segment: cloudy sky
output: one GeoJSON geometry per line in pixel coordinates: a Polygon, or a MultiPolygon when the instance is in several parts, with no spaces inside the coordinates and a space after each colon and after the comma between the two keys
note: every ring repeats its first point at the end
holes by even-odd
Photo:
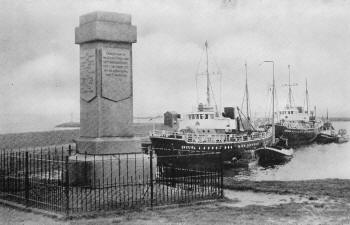
{"type": "MultiPolygon", "coordinates": [[[[224,105],[241,105],[243,96],[244,78],[244,62],[247,61],[252,112],[257,115],[264,115],[268,108],[268,88],[271,82],[271,64],[260,64],[265,60],[274,60],[279,106],[286,104],[287,89],[281,86],[288,81],[288,73],[287,64],[291,65],[292,83],[299,83],[294,89],[295,104],[304,105],[305,78],[308,78],[311,105],[316,105],[319,115],[325,114],[328,107],[331,116],[350,116],[350,104],[346,104],[350,96],[349,86],[350,76],[350,1],[278,1],[262,0],[258,1],[188,0],[177,1],[155,0],[150,1],[138,0],[132,1],[104,0],[87,1],[67,0],[56,1],[40,0],[0,0],[0,69],[0,133],[49,129],[59,123],[69,121],[72,114],[75,121],[79,121],[79,47],[74,44],[74,29],[78,24],[80,15],[96,10],[111,11],[132,14],[132,22],[138,28],[138,42],[133,45],[134,87],[134,116],[158,115],[169,109],[183,112],[190,111],[197,100],[202,101],[202,91],[196,91],[195,74],[203,70],[200,65],[204,43],[207,39],[210,47],[211,67],[213,72],[222,71],[222,101],[224,105]]],[[[213,76],[213,84],[216,94],[216,102],[220,104],[219,77],[213,76]]],[[[203,91],[203,77],[199,77],[198,88],[203,91]]]]}

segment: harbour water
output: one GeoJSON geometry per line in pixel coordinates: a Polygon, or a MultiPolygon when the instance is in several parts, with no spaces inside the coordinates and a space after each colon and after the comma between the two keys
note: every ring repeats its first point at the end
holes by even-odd
{"type": "MultiPolygon", "coordinates": [[[[344,179],[350,179],[350,142],[340,144],[335,144],[335,143],[323,145],[318,145],[316,144],[296,149],[295,150],[294,158],[286,164],[268,167],[265,168],[258,165],[254,162],[249,165],[249,168],[241,169],[230,169],[225,172],[225,176],[233,176],[238,179],[245,179],[257,181],[266,180],[279,180],[283,181],[300,180],[335,178],[344,179]]],[[[332,122],[336,130],[341,129],[345,129],[350,130],[350,122],[332,122]]]]}

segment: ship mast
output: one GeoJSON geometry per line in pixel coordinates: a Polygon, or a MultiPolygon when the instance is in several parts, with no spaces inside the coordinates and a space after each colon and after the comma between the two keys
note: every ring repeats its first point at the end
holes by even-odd
{"type": "Polygon", "coordinates": [[[289,77],[289,83],[288,81],[289,91],[288,95],[289,97],[289,105],[291,108],[292,104],[292,93],[290,81],[290,65],[288,65],[289,77]]]}
{"type": "Polygon", "coordinates": [[[275,111],[274,107],[275,103],[274,104],[275,94],[275,83],[274,68],[274,61],[272,61],[273,65],[273,89],[272,87],[273,91],[272,89],[273,93],[273,99],[272,114],[272,144],[275,144],[275,124],[274,117],[275,111]]]}
{"type": "Polygon", "coordinates": [[[295,83],[291,84],[290,73],[290,65],[288,65],[289,77],[288,84],[283,85],[286,86],[288,86],[289,90],[288,88],[288,99],[289,107],[292,107],[292,86],[297,86],[297,84],[295,83]]]}
{"type": "Polygon", "coordinates": [[[274,66],[274,61],[263,61],[265,62],[272,63],[272,73],[273,77],[272,94],[272,144],[275,144],[275,125],[274,121],[275,107],[275,83],[274,66]]]}
{"type": "Polygon", "coordinates": [[[246,113],[248,121],[250,121],[249,105],[249,99],[248,86],[247,71],[247,64],[245,61],[245,68],[246,82],[245,89],[246,95],[245,93],[246,97],[246,113]]]}
{"type": "Polygon", "coordinates": [[[206,70],[207,86],[206,91],[207,93],[206,92],[207,96],[207,105],[210,106],[210,84],[209,71],[208,52],[208,43],[206,40],[205,44],[206,56],[206,70]]]}
{"type": "Polygon", "coordinates": [[[307,78],[306,80],[306,94],[305,92],[306,96],[306,101],[307,113],[309,113],[309,96],[307,82],[307,78]]]}

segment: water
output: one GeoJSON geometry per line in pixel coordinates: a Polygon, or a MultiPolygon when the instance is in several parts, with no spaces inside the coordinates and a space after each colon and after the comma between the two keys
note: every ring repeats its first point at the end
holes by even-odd
{"type": "MultiPolygon", "coordinates": [[[[258,181],[263,180],[283,180],[281,181],[298,180],[323,179],[329,178],[350,179],[350,142],[339,144],[315,145],[300,148],[295,150],[294,158],[286,164],[268,168],[264,168],[254,163],[250,164],[248,169],[233,169],[226,172],[226,176],[234,176],[238,179],[246,179],[258,181]]],[[[350,122],[333,122],[335,129],[347,129],[350,133],[350,122]]]]}

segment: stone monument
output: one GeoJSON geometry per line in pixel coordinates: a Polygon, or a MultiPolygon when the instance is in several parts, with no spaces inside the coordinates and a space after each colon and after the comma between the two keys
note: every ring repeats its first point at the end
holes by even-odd
{"type": "Polygon", "coordinates": [[[133,135],[131,127],[133,120],[133,99],[132,70],[132,43],[135,43],[137,38],[136,27],[131,24],[131,16],[127,14],[123,14],[110,12],[101,12],[97,11],[80,16],[79,26],[75,30],[75,43],[80,45],[80,137],[77,141],[77,149],[80,153],[101,154],[141,151],[140,143],[133,135]]]}

